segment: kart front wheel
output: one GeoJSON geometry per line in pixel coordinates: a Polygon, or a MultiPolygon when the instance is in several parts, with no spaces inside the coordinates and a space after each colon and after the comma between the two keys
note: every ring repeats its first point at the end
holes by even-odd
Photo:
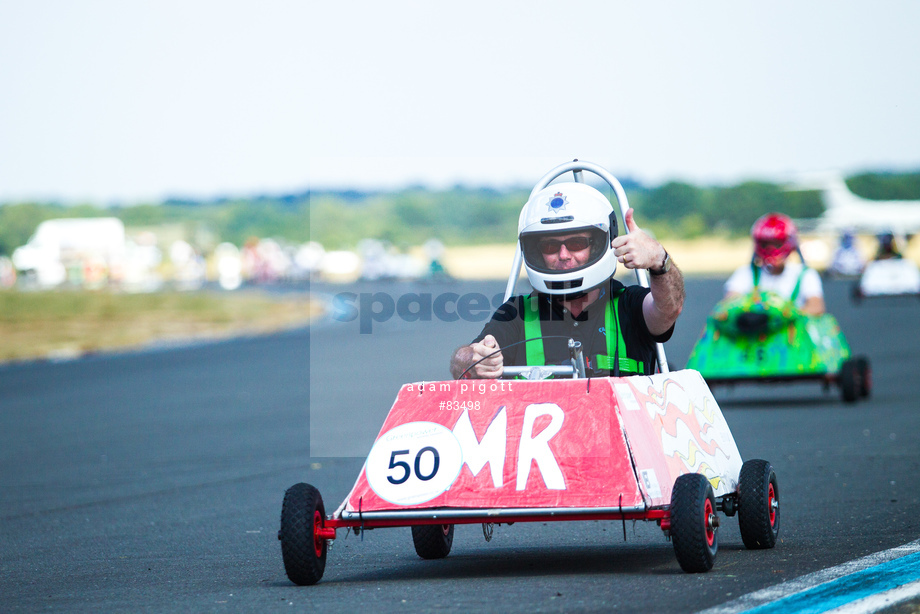
{"type": "Polygon", "coordinates": [[[325,516],[323,501],[318,489],[306,483],[298,483],[287,490],[284,497],[279,535],[286,574],[291,581],[299,585],[314,585],[322,578],[325,568],[327,552],[327,540],[318,536],[318,530],[324,526],[325,516]]]}
{"type": "Polygon", "coordinates": [[[711,485],[704,475],[695,473],[682,475],[676,480],[672,493],[670,509],[670,532],[677,560],[684,571],[692,573],[709,571],[713,566],[718,547],[718,518],[715,511],[716,507],[715,498],[711,485]]]}
{"type": "Polygon", "coordinates": [[[849,403],[854,402],[858,399],[860,391],[860,379],[856,361],[853,359],[848,359],[841,364],[837,378],[843,401],[849,403]]]}
{"type": "Polygon", "coordinates": [[[779,490],[775,473],[770,463],[764,460],[752,459],[743,463],[739,479],[739,524],[742,540],[748,549],[766,549],[774,547],[778,536],[780,521],[779,490]]]}
{"type": "Polygon", "coordinates": [[[859,396],[864,398],[870,396],[872,387],[871,378],[871,367],[868,358],[864,356],[860,356],[856,358],[856,368],[859,379],[859,396]]]}
{"type": "Polygon", "coordinates": [[[861,303],[863,297],[859,282],[858,280],[852,287],[851,292],[851,298],[853,302],[858,305],[861,303]]]}
{"type": "Polygon", "coordinates": [[[424,559],[438,559],[446,557],[451,550],[454,533],[454,525],[415,525],[411,527],[414,546],[418,556],[424,559]]]}

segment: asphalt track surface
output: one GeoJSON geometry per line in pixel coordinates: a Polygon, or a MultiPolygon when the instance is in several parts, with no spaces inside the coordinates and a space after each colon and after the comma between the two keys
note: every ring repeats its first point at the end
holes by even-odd
{"type": "MultiPolygon", "coordinates": [[[[849,303],[847,282],[826,282],[828,301],[854,351],[872,361],[874,389],[869,400],[844,405],[837,390],[824,392],[818,384],[743,387],[715,392],[744,458],[768,458],[776,468],[783,498],[781,542],[770,551],[747,551],[741,542],[736,518],[724,518],[715,568],[707,574],[685,574],[678,567],[671,545],[653,523],[626,523],[610,522],[521,523],[497,527],[490,543],[484,541],[480,525],[458,526],[451,556],[433,562],[416,557],[408,528],[373,530],[360,538],[340,532],[329,554],[324,580],[314,587],[296,587],[285,578],[277,535],[283,492],[301,480],[319,487],[329,512],[344,499],[402,382],[446,379],[450,351],[477,333],[483,321],[407,322],[396,316],[360,335],[359,322],[324,321],[305,331],[55,363],[43,362],[0,367],[0,610],[5,612],[444,611],[546,612],[567,611],[692,612],[728,602],[747,593],[920,538],[920,376],[920,300],[900,298],[849,303]]],[[[670,362],[681,367],[720,291],[721,280],[689,280],[687,307],[667,348],[670,362]]],[[[396,298],[405,293],[500,293],[503,283],[403,284],[313,288],[328,294],[384,292],[396,298]]]]}

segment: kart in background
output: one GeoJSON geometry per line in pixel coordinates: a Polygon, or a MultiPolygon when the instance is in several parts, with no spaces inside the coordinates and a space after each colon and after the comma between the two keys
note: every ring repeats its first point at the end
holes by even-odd
{"type": "Polygon", "coordinates": [[[850,348],[835,318],[829,314],[814,316],[803,313],[790,301],[771,292],[756,290],[749,294],[720,302],[710,314],[701,336],[693,348],[686,367],[699,371],[709,386],[744,383],[770,383],[803,380],[821,381],[827,390],[833,383],[839,386],[844,402],[853,402],[871,393],[871,370],[868,358],[851,356],[850,348]]]}
{"type": "MultiPolygon", "coordinates": [[[[506,367],[505,375],[527,378],[515,380],[457,380],[403,384],[350,494],[330,515],[317,487],[302,482],[287,489],[283,500],[279,538],[288,579],[299,585],[316,584],[324,574],[329,545],[343,529],[358,534],[382,528],[410,527],[414,549],[424,559],[440,559],[450,554],[456,525],[480,524],[488,542],[496,525],[547,521],[610,520],[624,523],[629,519],[656,522],[673,545],[679,566],[689,573],[711,570],[719,547],[720,513],[738,516],[742,541],[750,549],[773,548],[780,526],[780,493],[775,472],[767,460],[742,460],[730,430],[704,379],[695,370],[669,371],[662,346],[658,348],[659,373],[649,376],[586,378],[579,342],[570,341],[571,364],[545,367],[506,367]]],[[[570,170],[580,182],[583,169],[599,175],[613,188],[623,214],[628,208],[621,184],[601,167],[577,161],[559,166],[542,179],[535,192],[570,170]]],[[[517,254],[506,294],[511,292],[521,264],[517,254]]],[[[640,283],[648,284],[644,271],[637,271],[640,283]]]]}
{"type": "Polygon", "coordinates": [[[874,260],[867,264],[862,275],[854,285],[851,296],[854,302],[858,304],[862,299],[898,296],[915,296],[920,297],[920,271],[915,263],[910,260],[901,258],[874,260]]]}

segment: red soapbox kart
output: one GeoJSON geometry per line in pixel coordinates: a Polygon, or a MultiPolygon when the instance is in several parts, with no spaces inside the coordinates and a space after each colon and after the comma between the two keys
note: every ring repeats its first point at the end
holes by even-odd
{"type": "MultiPolygon", "coordinates": [[[[694,370],[668,372],[661,346],[658,361],[662,372],[649,376],[585,378],[579,343],[570,341],[571,364],[554,366],[555,379],[533,379],[540,368],[505,367],[505,375],[531,378],[512,380],[457,380],[403,384],[351,492],[333,514],[327,514],[320,492],[308,483],[295,484],[284,494],[279,535],[287,577],[298,585],[313,585],[323,577],[329,543],[341,528],[358,532],[385,527],[410,527],[416,552],[425,559],[445,558],[451,550],[455,524],[482,524],[488,541],[493,524],[557,520],[640,520],[657,522],[672,543],[680,567],[691,573],[711,570],[718,549],[719,513],[738,516],[742,540],[749,549],[772,548],[776,543],[780,522],[779,490],[774,470],[767,460],[743,461],[719,407],[702,376],[694,370]]],[[[615,189],[623,212],[626,208],[620,185],[600,167],[576,161],[553,170],[536,191],[564,172],[574,170],[579,181],[582,168],[603,176],[615,189]]]]}

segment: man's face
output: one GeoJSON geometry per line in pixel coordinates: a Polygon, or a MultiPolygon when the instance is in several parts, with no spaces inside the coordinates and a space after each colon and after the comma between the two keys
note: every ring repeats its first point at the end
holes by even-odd
{"type": "Polygon", "coordinates": [[[542,238],[539,244],[546,268],[554,270],[570,270],[584,265],[590,259],[591,245],[591,240],[588,232],[579,232],[542,238]]]}

